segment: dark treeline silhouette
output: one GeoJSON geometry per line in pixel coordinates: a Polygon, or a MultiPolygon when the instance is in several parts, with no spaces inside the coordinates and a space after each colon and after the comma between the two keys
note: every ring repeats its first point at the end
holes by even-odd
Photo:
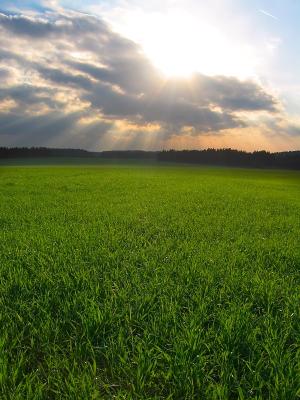
{"type": "Polygon", "coordinates": [[[32,158],[55,157],[89,157],[95,153],[84,150],[78,149],[61,149],[38,147],[33,147],[29,148],[23,147],[22,148],[18,147],[10,148],[4,147],[0,147],[0,158],[32,158]]]}
{"type": "Polygon", "coordinates": [[[153,160],[157,160],[159,152],[150,151],[134,150],[128,150],[124,151],[104,151],[96,154],[100,157],[110,159],[130,159],[153,160]]]}
{"type": "Polygon", "coordinates": [[[36,147],[28,148],[14,148],[0,147],[0,158],[32,158],[55,157],[92,157],[108,159],[127,159],[150,160],[162,162],[172,162],[208,165],[243,167],[266,168],[300,169],[300,151],[296,151],[272,153],[264,151],[247,152],[231,149],[182,150],[182,151],[171,150],[157,151],[144,151],[140,150],[91,152],[79,149],[56,149],[36,147]]]}
{"type": "Polygon", "coordinates": [[[230,149],[207,149],[202,151],[194,150],[189,150],[177,151],[173,150],[163,151],[158,154],[158,160],[162,161],[188,163],[211,165],[230,166],[241,167],[270,168],[277,168],[300,169],[300,151],[286,152],[272,153],[264,151],[260,151],[248,152],[230,149]]]}

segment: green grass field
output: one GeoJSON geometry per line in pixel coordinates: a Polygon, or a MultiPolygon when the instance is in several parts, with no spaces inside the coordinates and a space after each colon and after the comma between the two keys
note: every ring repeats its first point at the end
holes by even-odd
{"type": "Polygon", "coordinates": [[[16,400],[31,399],[279,399],[293,400],[300,397],[300,172],[270,171],[176,166],[94,164],[88,165],[0,166],[0,398],[16,400]]]}

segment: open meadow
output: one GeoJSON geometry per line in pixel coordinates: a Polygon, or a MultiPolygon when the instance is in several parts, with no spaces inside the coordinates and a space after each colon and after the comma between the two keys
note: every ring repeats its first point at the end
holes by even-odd
{"type": "Polygon", "coordinates": [[[84,160],[85,164],[37,165],[0,165],[0,398],[18,400],[37,399],[273,399],[291,400],[300,398],[300,172],[272,170],[260,170],[132,163],[102,163],[95,165],[84,160]]]}

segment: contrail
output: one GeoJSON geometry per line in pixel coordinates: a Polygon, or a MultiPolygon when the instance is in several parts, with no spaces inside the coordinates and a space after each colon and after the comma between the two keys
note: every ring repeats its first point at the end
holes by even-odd
{"type": "Polygon", "coordinates": [[[263,14],[276,20],[277,20],[279,19],[275,16],[269,13],[262,9],[259,9],[258,11],[263,14]]]}

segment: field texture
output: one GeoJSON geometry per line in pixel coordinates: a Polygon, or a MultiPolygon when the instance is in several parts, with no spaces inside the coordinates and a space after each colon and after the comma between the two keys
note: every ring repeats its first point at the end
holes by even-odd
{"type": "Polygon", "coordinates": [[[226,169],[177,166],[125,165],[51,166],[0,166],[0,398],[17,400],[34,399],[279,399],[293,400],[300,397],[300,290],[300,173],[292,172],[226,169]]]}

